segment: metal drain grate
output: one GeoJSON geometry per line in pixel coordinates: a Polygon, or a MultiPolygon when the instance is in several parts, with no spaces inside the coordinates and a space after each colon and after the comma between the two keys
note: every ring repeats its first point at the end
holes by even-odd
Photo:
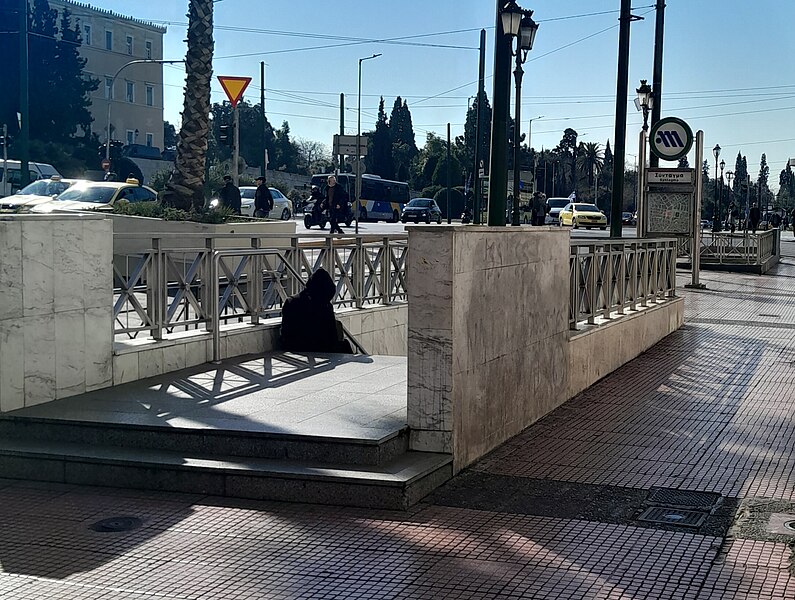
{"type": "Polygon", "coordinates": [[[709,514],[707,513],[690,510],[684,510],[675,508],[661,507],[651,507],[642,512],[637,520],[654,523],[681,526],[685,527],[698,528],[703,524],[709,514]]]}
{"type": "Polygon", "coordinates": [[[120,532],[132,530],[141,527],[142,521],[135,517],[120,516],[102,520],[95,523],[90,526],[91,529],[98,532],[120,532]]]}
{"type": "Polygon", "coordinates": [[[647,504],[656,505],[661,505],[680,508],[698,510],[709,510],[719,503],[721,497],[718,493],[702,492],[664,488],[652,488],[646,502],[647,504]]]}

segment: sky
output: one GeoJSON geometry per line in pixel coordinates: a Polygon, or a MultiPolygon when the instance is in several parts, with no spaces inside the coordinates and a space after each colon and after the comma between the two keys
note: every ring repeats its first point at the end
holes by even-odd
{"type": "MultiPolygon", "coordinates": [[[[266,61],[266,114],[275,127],[288,120],[292,136],[331,144],[334,133],[339,133],[339,95],[345,94],[345,133],[357,133],[358,60],[378,52],[382,56],[362,63],[361,130],[373,129],[381,95],[388,114],[397,95],[408,101],[419,147],[430,131],[444,137],[449,122],[453,136],[462,134],[468,102],[477,92],[479,31],[486,29],[486,93],[492,98],[493,46],[496,2],[492,0],[345,0],[218,0],[215,5],[214,75],[251,76],[253,80],[244,97],[253,103],[260,101],[259,61],[266,61]]],[[[666,0],[662,115],[682,118],[705,135],[705,155],[714,171],[713,147],[719,143],[727,170],[733,170],[738,151],[747,156],[751,177],[757,176],[761,154],[767,153],[771,188],[777,189],[779,174],[795,151],[795,0],[666,0]]],[[[518,0],[521,7],[533,10],[540,29],[524,67],[521,130],[532,130],[532,147],[556,147],[566,127],[575,128],[583,142],[613,143],[618,51],[618,0],[518,0]]],[[[644,18],[632,23],[627,130],[627,165],[635,162],[642,117],[632,102],[640,79],[652,79],[655,0],[633,0],[633,14],[644,18]]],[[[188,1],[90,0],[88,4],[165,25],[164,58],[184,58],[188,1]]],[[[180,66],[164,66],[166,120],[179,124],[185,70],[180,66]]],[[[217,103],[226,97],[215,79],[211,100],[217,103]]]]}

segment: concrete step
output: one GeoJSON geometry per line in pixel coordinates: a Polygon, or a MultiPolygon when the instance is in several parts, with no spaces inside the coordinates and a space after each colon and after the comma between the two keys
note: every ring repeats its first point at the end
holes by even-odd
{"type": "Polygon", "coordinates": [[[41,417],[15,416],[0,414],[0,440],[15,439],[45,442],[59,442],[136,449],[149,449],[210,456],[228,456],[299,461],[321,461],[332,464],[353,465],[383,465],[408,451],[408,427],[390,432],[377,439],[368,439],[303,435],[245,430],[154,426],[137,424],[83,421],[41,417]]]}
{"type": "Polygon", "coordinates": [[[452,457],[444,454],[408,452],[378,465],[362,466],[309,461],[264,459],[233,456],[211,456],[193,453],[49,440],[10,438],[0,435],[0,478],[27,479],[75,484],[195,493],[240,498],[341,505],[391,509],[406,509],[452,477],[452,457]]]}

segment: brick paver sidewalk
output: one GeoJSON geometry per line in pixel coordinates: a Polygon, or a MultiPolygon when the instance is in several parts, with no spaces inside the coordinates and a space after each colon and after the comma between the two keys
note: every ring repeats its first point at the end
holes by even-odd
{"type": "Polygon", "coordinates": [[[684,328],[501,447],[408,513],[255,502],[237,502],[204,497],[5,481],[0,480],[0,598],[26,599],[283,598],[502,598],[709,599],[795,599],[792,554],[794,536],[768,531],[768,522],[783,513],[795,513],[795,418],[795,311],[790,299],[795,288],[795,260],[791,259],[773,274],[761,277],[704,272],[707,292],[680,291],[686,297],[688,321],[684,328]],[[699,528],[649,524],[637,520],[651,489],[661,487],[712,493],[717,507],[699,528]],[[140,526],[127,532],[98,532],[90,527],[100,519],[122,515],[140,518],[140,526]]]}

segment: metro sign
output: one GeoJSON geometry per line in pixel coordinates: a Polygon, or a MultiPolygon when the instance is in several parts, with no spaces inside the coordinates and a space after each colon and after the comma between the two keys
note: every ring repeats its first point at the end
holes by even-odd
{"type": "Polygon", "coordinates": [[[675,117],[666,117],[655,123],[651,128],[649,142],[651,151],[662,160],[674,161],[686,156],[692,146],[694,137],[691,129],[685,121],[675,117]]]}

